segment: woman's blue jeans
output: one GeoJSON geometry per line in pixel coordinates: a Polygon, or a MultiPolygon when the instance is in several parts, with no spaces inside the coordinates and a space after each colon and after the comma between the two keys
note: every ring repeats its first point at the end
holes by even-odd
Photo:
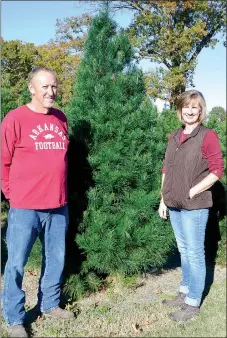
{"type": "Polygon", "coordinates": [[[59,305],[60,297],[60,288],[62,280],[62,274],[64,266],[65,254],[65,237],[68,225],[68,210],[67,205],[59,208],[44,210],[35,210],[11,208],[8,217],[8,225],[6,237],[8,250],[8,259],[5,267],[4,278],[4,284],[2,298],[3,315],[7,325],[16,325],[23,324],[25,319],[25,294],[22,288],[22,282],[24,273],[24,269],[35,240],[39,237],[42,244],[42,263],[41,274],[39,282],[38,299],[38,306],[42,312],[50,312],[59,305]]]}
{"type": "Polygon", "coordinates": [[[173,208],[169,208],[170,219],[174,232],[178,249],[180,253],[182,272],[182,278],[179,291],[186,294],[185,303],[192,306],[200,306],[202,295],[205,285],[206,269],[204,244],[205,240],[205,233],[207,221],[208,219],[209,209],[189,210],[173,208]]]}

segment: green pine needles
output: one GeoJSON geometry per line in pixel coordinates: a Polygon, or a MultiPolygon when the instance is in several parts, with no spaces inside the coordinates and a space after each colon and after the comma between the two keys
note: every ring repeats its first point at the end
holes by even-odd
{"type": "MultiPolygon", "coordinates": [[[[93,21],[85,45],[85,53],[78,71],[73,95],[67,109],[70,134],[77,142],[85,145],[88,152],[88,162],[91,169],[93,182],[87,190],[88,202],[82,216],[76,241],[85,258],[82,267],[82,274],[87,274],[93,272],[107,274],[119,272],[125,274],[131,274],[145,269],[150,265],[157,267],[163,265],[173,242],[173,235],[170,225],[159,218],[157,210],[159,202],[159,197],[162,161],[166,145],[164,141],[162,128],[157,111],[146,97],[144,80],[142,71],[136,67],[133,61],[134,51],[124,30],[117,31],[117,27],[106,12],[101,12],[93,21]]],[[[70,285],[66,283],[68,292],[73,291],[73,278],[71,278],[70,285]]],[[[76,208],[76,198],[75,203],[70,209],[76,208]]]]}

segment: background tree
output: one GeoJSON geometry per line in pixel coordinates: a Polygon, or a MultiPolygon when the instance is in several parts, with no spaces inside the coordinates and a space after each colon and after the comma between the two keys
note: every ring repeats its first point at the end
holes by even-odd
{"type": "Polygon", "coordinates": [[[83,54],[84,41],[85,42],[87,36],[87,32],[91,24],[92,16],[86,13],[80,16],[76,16],[68,17],[64,18],[63,20],[57,19],[56,26],[56,34],[54,39],[49,42],[61,43],[64,44],[64,48],[67,49],[71,53],[79,55],[83,54]]]}
{"type": "Polygon", "coordinates": [[[21,89],[26,81],[29,73],[31,71],[38,54],[37,49],[33,43],[24,43],[18,40],[4,41],[3,39],[1,46],[1,79],[5,84],[7,81],[7,86],[9,86],[14,95],[17,96],[21,91],[21,89]]]}
{"type": "Polygon", "coordinates": [[[133,21],[128,30],[132,44],[138,48],[138,59],[144,59],[145,58],[162,65],[155,70],[147,73],[150,81],[147,81],[148,87],[148,92],[155,97],[159,97],[164,99],[168,96],[171,103],[174,103],[178,95],[185,90],[186,87],[193,86],[193,77],[198,55],[205,48],[210,47],[214,47],[221,37],[222,32],[225,37],[226,17],[226,1],[222,0],[212,1],[208,0],[200,1],[189,0],[153,1],[128,0],[113,2],[114,9],[131,9],[135,12],[133,21]]]}
{"type": "Polygon", "coordinates": [[[210,124],[212,120],[212,123],[226,122],[226,111],[223,107],[219,106],[215,106],[217,107],[213,107],[211,111],[209,112],[208,117],[209,122],[210,124]]]}
{"type": "MultiPolygon", "coordinates": [[[[225,36],[226,18],[226,1],[222,0],[213,1],[209,0],[200,1],[188,0],[174,0],[162,1],[156,0],[150,1],[136,0],[127,1],[89,1],[97,11],[100,7],[100,4],[106,3],[110,4],[112,10],[126,9],[134,12],[134,16],[133,21],[127,31],[129,34],[132,45],[137,48],[137,59],[146,59],[161,65],[154,70],[146,72],[146,80],[147,90],[150,95],[164,99],[168,97],[171,105],[175,102],[177,96],[189,86],[193,86],[193,77],[199,53],[205,48],[210,47],[214,48],[217,42],[225,36]]],[[[91,16],[85,17],[81,19],[74,17],[69,18],[62,22],[58,22],[60,36],[73,42],[73,37],[72,33],[78,33],[80,27],[85,28],[90,22],[91,16]]]]}
{"type": "Polygon", "coordinates": [[[17,107],[17,101],[15,95],[12,90],[11,87],[9,77],[9,73],[7,76],[6,73],[3,79],[2,78],[1,91],[1,119],[3,119],[8,112],[13,109],[17,107]]]}
{"type": "Polygon", "coordinates": [[[28,84],[27,81],[26,81],[23,86],[20,94],[17,101],[17,106],[25,105],[26,104],[31,101],[31,95],[28,88],[28,84]]]}
{"type": "MultiPolygon", "coordinates": [[[[107,274],[119,272],[124,273],[132,273],[145,268],[149,265],[159,266],[163,264],[170,249],[173,240],[172,231],[168,223],[162,221],[159,217],[157,211],[159,200],[160,181],[162,160],[165,144],[159,141],[161,137],[162,128],[159,124],[157,110],[151,106],[150,101],[145,100],[145,86],[142,72],[132,64],[134,53],[127,36],[123,31],[116,32],[117,26],[109,17],[107,12],[103,12],[94,19],[86,40],[84,56],[80,64],[74,89],[75,94],[69,104],[67,111],[71,136],[75,137],[76,141],[86,144],[89,152],[88,159],[92,171],[93,185],[88,191],[88,205],[81,222],[76,240],[86,259],[81,272],[85,274],[93,272],[107,274]]],[[[75,285],[79,278],[73,276],[66,282],[66,290],[71,294],[79,289],[75,285]]],[[[70,209],[71,214],[75,207],[76,203],[70,209]]]]}

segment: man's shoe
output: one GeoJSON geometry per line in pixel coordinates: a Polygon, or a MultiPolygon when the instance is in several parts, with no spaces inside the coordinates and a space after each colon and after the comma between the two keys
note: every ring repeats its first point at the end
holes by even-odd
{"type": "Polygon", "coordinates": [[[200,309],[199,310],[199,306],[193,306],[186,304],[180,309],[182,310],[179,311],[174,313],[170,313],[169,316],[172,319],[176,321],[185,321],[191,319],[196,315],[197,315],[200,309]]]}
{"type": "Polygon", "coordinates": [[[49,312],[45,313],[46,312],[42,313],[47,317],[50,317],[59,319],[63,319],[67,320],[74,319],[74,315],[73,312],[68,311],[60,308],[61,307],[58,307],[53,310],[49,312]]]}
{"type": "Polygon", "coordinates": [[[8,331],[9,337],[28,337],[28,335],[23,325],[17,325],[13,326],[9,326],[8,328],[8,331]]]}
{"type": "Polygon", "coordinates": [[[170,307],[181,306],[185,304],[184,301],[184,300],[186,296],[186,294],[181,292],[179,292],[177,296],[174,299],[170,300],[163,300],[162,303],[167,306],[170,307]]]}

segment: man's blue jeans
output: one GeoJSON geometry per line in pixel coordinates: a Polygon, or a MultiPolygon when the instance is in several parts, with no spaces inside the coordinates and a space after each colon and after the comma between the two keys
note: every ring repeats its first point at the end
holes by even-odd
{"type": "Polygon", "coordinates": [[[205,259],[204,240],[205,242],[205,231],[209,213],[209,209],[189,210],[173,208],[169,208],[170,219],[174,232],[177,243],[177,246],[180,253],[182,272],[182,279],[180,283],[180,292],[186,293],[185,303],[192,306],[200,306],[202,295],[205,285],[206,268],[205,259]]]}
{"type": "Polygon", "coordinates": [[[42,244],[42,263],[41,274],[39,282],[38,299],[38,306],[42,312],[50,312],[59,305],[60,297],[60,288],[62,280],[62,272],[64,267],[65,253],[65,237],[68,226],[68,210],[67,205],[59,208],[44,210],[35,210],[11,208],[8,217],[8,225],[6,237],[8,250],[8,258],[5,269],[4,276],[4,285],[2,297],[3,315],[7,325],[14,325],[23,324],[25,319],[25,294],[22,288],[22,283],[24,272],[24,266],[25,266],[34,243],[38,236],[42,244]]]}

